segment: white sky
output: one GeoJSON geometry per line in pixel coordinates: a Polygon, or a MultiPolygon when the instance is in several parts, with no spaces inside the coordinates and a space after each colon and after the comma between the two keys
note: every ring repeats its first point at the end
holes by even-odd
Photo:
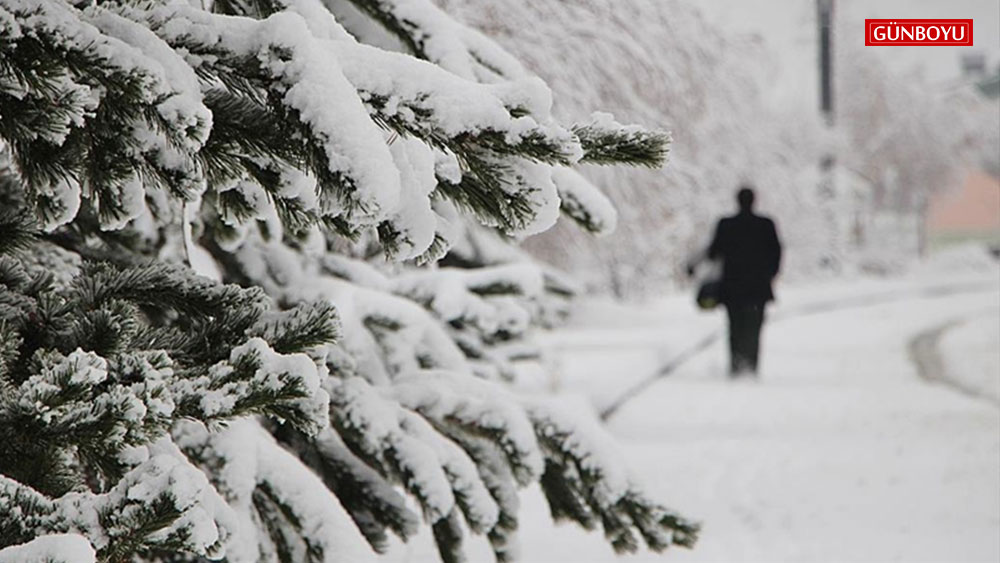
{"type": "MultiPolygon", "coordinates": [[[[987,70],[995,70],[1000,58],[1000,0],[835,0],[835,9],[843,23],[837,30],[835,45],[850,42],[877,52],[895,73],[921,73],[930,83],[945,82],[958,78],[961,72],[960,57],[962,52],[979,51],[987,54],[987,70]],[[974,45],[970,47],[943,47],[923,46],[889,47],[864,47],[864,20],[868,18],[973,18],[974,45]]],[[[812,0],[687,0],[713,21],[732,32],[759,35],[781,55],[780,75],[775,80],[775,99],[783,103],[803,103],[816,104],[816,2],[812,0]]]]}

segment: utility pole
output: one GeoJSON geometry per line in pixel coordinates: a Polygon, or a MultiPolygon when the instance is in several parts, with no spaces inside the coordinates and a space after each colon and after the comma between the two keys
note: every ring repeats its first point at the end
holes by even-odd
{"type": "Polygon", "coordinates": [[[818,189],[823,218],[823,227],[826,231],[825,236],[826,251],[820,254],[820,268],[837,271],[840,266],[841,244],[837,213],[835,206],[836,198],[835,174],[836,162],[833,131],[835,120],[833,73],[833,20],[834,0],[817,0],[818,46],[820,109],[827,129],[825,142],[819,165],[820,176],[818,189]]]}
{"type": "Polygon", "coordinates": [[[834,101],[833,97],[832,56],[833,50],[832,25],[834,0],[817,0],[818,16],[819,57],[820,99],[820,108],[827,126],[831,129],[834,125],[834,101]]]}

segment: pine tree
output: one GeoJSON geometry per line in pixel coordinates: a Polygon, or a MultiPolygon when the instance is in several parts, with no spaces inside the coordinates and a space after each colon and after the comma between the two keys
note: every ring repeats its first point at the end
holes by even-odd
{"type": "Polygon", "coordinates": [[[609,231],[616,218],[605,197],[570,167],[583,163],[659,166],[670,138],[660,132],[619,124],[605,114],[567,128],[551,120],[548,88],[486,38],[452,20],[426,0],[219,0],[202,9],[182,1],[69,3],[64,0],[0,0],[0,492],[0,561],[190,561],[225,557],[229,561],[360,561],[429,524],[443,561],[461,561],[464,533],[486,534],[500,562],[515,558],[519,487],[540,482],[554,516],[602,530],[618,552],[693,545],[698,527],[648,498],[612,454],[602,431],[542,400],[527,399],[506,388],[521,358],[536,354],[530,332],[559,316],[573,286],[525,258],[510,243],[551,226],[561,211],[591,232],[609,231]]]}

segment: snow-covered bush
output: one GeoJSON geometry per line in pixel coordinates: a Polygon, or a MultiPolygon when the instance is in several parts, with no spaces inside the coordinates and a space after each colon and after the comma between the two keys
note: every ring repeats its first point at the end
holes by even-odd
{"type": "Polygon", "coordinates": [[[361,561],[388,547],[390,533],[406,541],[426,522],[445,561],[461,560],[464,531],[487,535],[499,561],[515,557],[519,488],[538,481],[555,516],[602,530],[618,551],[693,545],[698,527],[646,497],[615,458],[601,454],[604,437],[534,397],[530,402],[505,388],[520,358],[534,355],[530,329],[558,317],[573,286],[527,259],[510,241],[551,227],[561,211],[590,232],[613,229],[615,213],[601,193],[570,168],[582,163],[658,166],[666,154],[667,134],[618,123],[603,113],[566,127],[551,118],[549,88],[486,37],[457,23],[426,0],[257,0],[218,0],[204,9],[183,1],[71,3],[64,0],[0,0],[0,560],[178,561],[225,557],[229,561],[361,561]]]}

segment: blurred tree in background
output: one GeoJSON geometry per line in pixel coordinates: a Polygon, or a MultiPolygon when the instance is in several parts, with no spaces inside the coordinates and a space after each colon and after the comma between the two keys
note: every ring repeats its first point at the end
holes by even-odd
{"type": "MultiPolygon", "coordinates": [[[[576,274],[591,287],[625,298],[663,292],[682,278],[689,255],[705,248],[718,216],[735,211],[734,192],[743,181],[756,185],[762,211],[775,217],[789,252],[782,277],[827,276],[818,263],[831,242],[845,247],[841,272],[862,268],[891,269],[916,256],[917,205],[929,192],[951,188],[969,160],[1000,150],[997,135],[998,106],[974,100],[955,101],[954,96],[915,77],[896,75],[869,52],[837,42],[834,79],[836,132],[825,131],[815,100],[788,104],[786,93],[773,91],[783,61],[763,37],[730,33],[702,13],[700,3],[683,0],[544,2],[521,0],[485,3],[466,0],[441,0],[445,8],[497,40],[545,79],[555,93],[554,114],[570,121],[599,106],[629,120],[667,125],[676,133],[669,166],[662,170],[582,167],[583,175],[603,186],[619,211],[619,229],[597,240],[560,225],[525,244],[533,254],[576,274]],[[821,155],[836,153],[836,193],[830,201],[819,196],[821,155]],[[838,221],[830,234],[817,227],[829,205],[838,221]],[[891,213],[888,233],[873,227],[891,213]],[[882,197],[887,181],[893,183],[893,197],[882,197]],[[909,210],[898,208],[899,198],[914,202],[909,210]]],[[[801,49],[815,49],[813,22],[806,22],[801,33],[801,49]]],[[[816,83],[815,71],[795,76],[803,82],[816,83]]],[[[837,20],[836,27],[854,24],[837,20]]]]}

